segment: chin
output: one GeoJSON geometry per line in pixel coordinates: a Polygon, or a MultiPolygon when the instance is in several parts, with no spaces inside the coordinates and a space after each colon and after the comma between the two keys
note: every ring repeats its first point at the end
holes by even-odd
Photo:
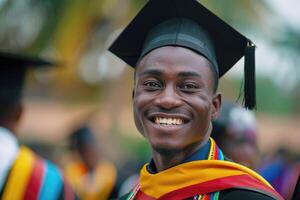
{"type": "Polygon", "coordinates": [[[157,142],[155,143],[151,143],[151,146],[153,150],[154,151],[162,155],[169,156],[176,154],[182,151],[182,148],[179,147],[179,145],[173,144],[171,144],[167,142],[157,142]]]}

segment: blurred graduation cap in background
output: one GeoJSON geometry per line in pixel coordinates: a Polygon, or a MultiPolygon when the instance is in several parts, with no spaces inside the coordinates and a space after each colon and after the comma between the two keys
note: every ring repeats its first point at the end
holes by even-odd
{"type": "Polygon", "coordinates": [[[19,101],[22,96],[22,91],[26,74],[27,69],[32,68],[37,68],[51,66],[54,64],[50,62],[40,58],[36,58],[22,55],[5,52],[0,52],[0,61],[1,65],[0,80],[0,101],[19,101]]]}
{"type": "Polygon", "coordinates": [[[241,142],[245,142],[257,145],[256,144],[257,134],[257,125],[254,113],[251,111],[247,110],[239,105],[225,100],[222,104],[220,112],[218,118],[212,122],[213,126],[212,137],[218,141],[223,140],[224,135],[231,138],[231,140],[235,140],[241,142]]]}
{"type": "Polygon", "coordinates": [[[255,45],[247,38],[233,28],[195,0],[149,0],[145,6],[129,24],[111,46],[109,50],[123,60],[129,65],[134,68],[138,65],[138,61],[149,52],[157,48],[165,46],[178,46],[187,48],[205,57],[210,61],[215,72],[221,77],[245,55],[245,76],[244,85],[245,107],[251,109],[256,106],[255,91],[255,45]]]}
{"type": "Polygon", "coordinates": [[[76,129],[71,133],[70,138],[70,142],[71,148],[75,150],[75,149],[79,149],[85,146],[90,145],[96,144],[97,137],[96,139],[96,137],[92,131],[89,127],[84,125],[84,126],[81,127],[76,129]]]}

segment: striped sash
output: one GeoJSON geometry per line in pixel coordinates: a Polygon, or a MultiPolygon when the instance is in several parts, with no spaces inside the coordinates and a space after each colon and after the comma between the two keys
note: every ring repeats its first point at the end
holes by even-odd
{"type": "Polygon", "coordinates": [[[75,199],[74,195],[67,185],[64,182],[62,175],[60,171],[54,164],[35,155],[31,150],[24,146],[21,146],[19,154],[12,168],[6,183],[1,200],[58,200],[63,192],[65,199],[75,199]]]}
{"type": "Polygon", "coordinates": [[[155,174],[148,173],[146,164],[142,169],[140,175],[140,182],[127,197],[127,200],[180,200],[189,198],[193,198],[195,200],[217,200],[219,197],[219,191],[235,188],[250,190],[262,193],[281,200],[283,199],[270,185],[268,182],[255,172],[241,165],[228,161],[224,161],[224,157],[221,151],[213,140],[211,139],[211,146],[207,160],[201,160],[184,163],[155,174]]]}

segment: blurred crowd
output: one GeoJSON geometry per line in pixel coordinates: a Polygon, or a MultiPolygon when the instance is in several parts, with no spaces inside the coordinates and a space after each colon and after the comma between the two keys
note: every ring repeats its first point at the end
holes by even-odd
{"type": "MultiPolygon", "coordinates": [[[[109,160],[105,149],[101,148],[101,142],[94,133],[88,122],[77,125],[65,140],[65,149],[61,155],[53,155],[53,149],[37,144],[29,144],[37,153],[57,162],[64,171],[67,179],[74,190],[79,197],[85,200],[104,199],[113,199],[121,196],[127,193],[138,183],[139,175],[139,171],[143,165],[151,159],[149,154],[138,158],[133,155],[127,157],[125,162],[113,162],[109,160]]],[[[258,131],[256,119],[254,113],[232,102],[223,103],[220,115],[213,123],[212,137],[224,152],[225,155],[228,159],[244,165],[260,173],[265,179],[269,181],[276,190],[286,199],[291,199],[300,171],[300,155],[285,147],[280,147],[271,154],[262,154],[258,146],[257,141],[258,134],[263,134],[258,131]]]]}

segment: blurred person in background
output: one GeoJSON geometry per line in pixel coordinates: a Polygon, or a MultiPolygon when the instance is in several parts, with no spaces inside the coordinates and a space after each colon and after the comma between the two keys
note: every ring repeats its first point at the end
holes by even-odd
{"type": "Polygon", "coordinates": [[[251,109],[255,107],[254,44],[204,7],[198,2],[194,0],[150,0],[124,30],[111,46],[109,50],[134,68],[134,86],[132,98],[134,118],[137,129],[146,139],[149,143],[152,151],[152,160],[141,169],[139,182],[133,190],[120,199],[242,199],[272,200],[282,198],[262,177],[247,167],[225,160],[223,153],[210,136],[212,128],[212,121],[217,118],[221,104],[221,94],[217,92],[219,78],[229,70],[239,59],[245,55],[246,78],[245,83],[245,106],[251,109]]]}
{"type": "Polygon", "coordinates": [[[110,198],[116,182],[117,174],[115,166],[109,161],[101,157],[100,153],[98,146],[97,139],[91,129],[87,126],[83,126],[73,132],[70,137],[70,144],[73,150],[74,155],[69,163],[66,164],[65,168],[65,172],[68,180],[70,181],[71,185],[81,199],[86,200],[106,200],[110,198]]]}
{"type": "Polygon", "coordinates": [[[0,52],[1,71],[0,86],[0,199],[5,200],[19,200],[23,199],[38,200],[42,200],[46,199],[53,200],[64,199],[71,200],[76,198],[70,187],[66,183],[60,170],[51,162],[40,157],[27,147],[20,144],[17,138],[18,128],[23,114],[22,91],[27,69],[30,67],[37,67],[50,66],[52,63],[39,59],[26,57],[22,55],[0,52]]]}
{"type": "Polygon", "coordinates": [[[257,132],[257,126],[255,117],[253,112],[249,111],[237,104],[226,101],[222,103],[220,114],[217,119],[212,122],[213,124],[212,136],[223,151],[226,156],[236,162],[246,166],[254,170],[258,168],[259,154],[256,138],[257,132]]]}
{"type": "Polygon", "coordinates": [[[258,149],[256,140],[258,131],[255,116],[253,112],[249,111],[234,103],[225,101],[222,106],[220,114],[217,119],[213,123],[213,127],[212,136],[228,158],[236,162],[244,165],[259,172],[285,199],[291,199],[300,170],[299,160],[297,162],[297,156],[291,153],[287,148],[280,148],[274,157],[266,160],[264,158],[264,163],[260,164],[260,153],[258,149]]]}
{"type": "Polygon", "coordinates": [[[260,168],[259,171],[262,176],[271,183],[274,188],[286,199],[288,200],[292,199],[292,197],[300,171],[300,167],[299,156],[289,150],[288,148],[282,147],[277,150],[273,157],[266,159],[260,168]]]}
{"type": "Polygon", "coordinates": [[[124,165],[118,166],[120,170],[119,169],[119,174],[121,174],[119,187],[118,194],[119,197],[123,196],[129,192],[130,192],[132,188],[138,184],[139,180],[139,172],[143,165],[151,159],[151,155],[144,155],[144,157],[140,157],[130,158],[123,164],[124,165]]]}

